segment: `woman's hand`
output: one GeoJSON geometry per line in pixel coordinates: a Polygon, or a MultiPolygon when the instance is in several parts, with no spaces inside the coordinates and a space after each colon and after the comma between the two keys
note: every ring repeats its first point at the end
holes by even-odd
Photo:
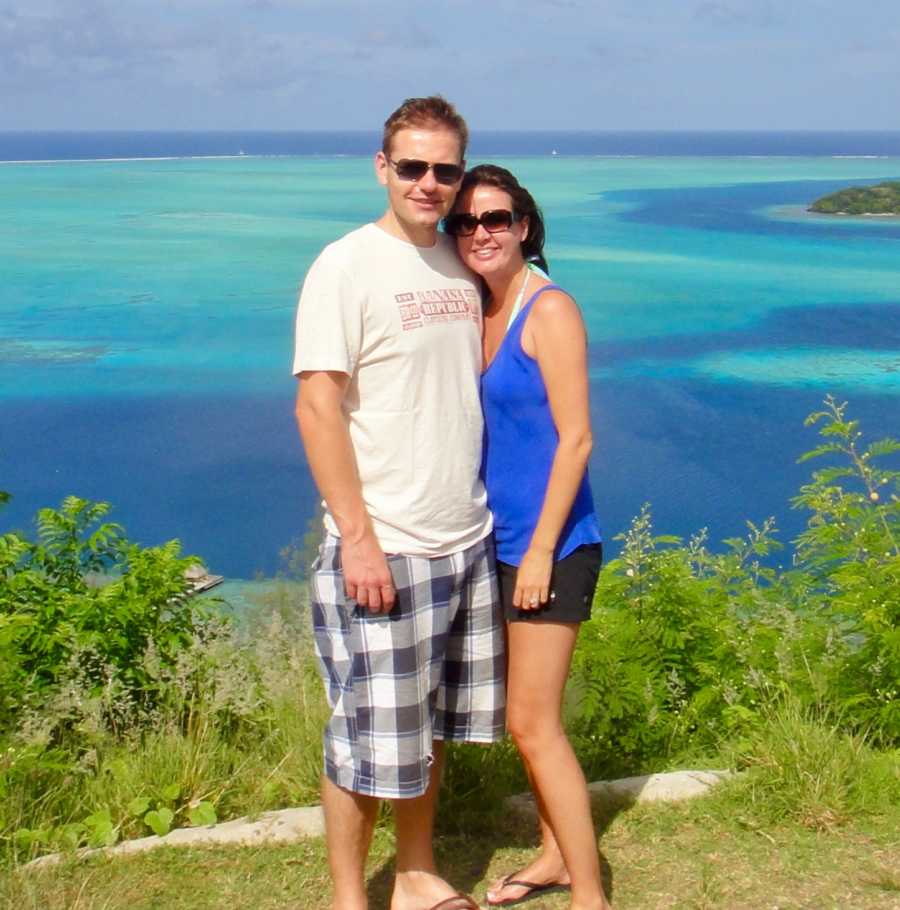
{"type": "Polygon", "coordinates": [[[553,551],[539,549],[532,547],[527,550],[519,567],[516,577],[516,584],[513,597],[513,604],[516,608],[524,610],[532,610],[537,609],[548,601],[553,559],[553,551]]]}

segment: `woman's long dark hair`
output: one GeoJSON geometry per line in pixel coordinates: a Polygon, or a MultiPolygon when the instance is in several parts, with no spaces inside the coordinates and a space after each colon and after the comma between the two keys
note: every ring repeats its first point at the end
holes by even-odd
{"type": "Polygon", "coordinates": [[[499,166],[491,164],[481,164],[467,171],[462,181],[459,192],[460,196],[475,186],[486,185],[495,187],[509,194],[512,200],[514,213],[517,219],[528,218],[529,223],[527,237],[521,244],[522,258],[537,265],[549,275],[549,267],[543,253],[545,238],[545,228],[542,213],[528,190],[521,186],[515,176],[509,171],[499,166]]]}

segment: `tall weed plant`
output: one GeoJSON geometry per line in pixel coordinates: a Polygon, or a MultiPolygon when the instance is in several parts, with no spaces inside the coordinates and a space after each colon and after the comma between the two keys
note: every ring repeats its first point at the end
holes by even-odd
{"type": "Polygon", "coordinates": [[[824,618],[827,629],[817,654],[820,686],[824,695],[840,707],[844,715],[869,731],[870,735],[886,743],[896,743],[900,735],[900,497],[900,470],[883,466],[883,460],[900,452],[900,442],[889,437],[866,445],[857,422],[846,418],[846,406],[828,398],[825,410],[810,415],[806,424],[819,426],[823,444],[802,456],[801,461],[833,457],[840,463],[816,471],[794,500],[794,506],[811,512],[807,529],[797,541],[798,564],[803,576],[806,609],[824,618]]]}
{"type": "Polygon", "coordinates": [[[763,721],[744,742],[724,745],[723,753],[731,766],[742,771],[722,794],[722,801],[734,805],[737,816],[755,825],[764,826],[788,822],[815,829],[827,829],[838,826],[861,814],[876,812],[883,807],[900,804],[900,769],[897,752],[874,750],[861,733],[848,732],[834,713],[803,705],[792,694],[788,694],[763,709],[763,721]]]}

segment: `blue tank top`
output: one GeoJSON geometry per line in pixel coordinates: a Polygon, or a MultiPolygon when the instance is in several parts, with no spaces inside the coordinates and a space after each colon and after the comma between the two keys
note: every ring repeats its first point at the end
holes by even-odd
{"type": "MultiPolygon", "coordinates": [[[[498,560],[519,566],[528,547],[541,510],[558,442],[558,435],[552,416],[545,386],[537,361],[524,351],[521,344],[522,330],[533,303],[542,292],[560,287],[551,284],[536,291],[521,310],[506,334],[493,360],[481,377],[481,394],[485,423],[482,463],[482,476],[487,490],[488,506],[493,514],[498,560]]],[[[586,470],[577,493],[569,516],[558,538],[554,559],[562,559],[583,544],[600,542],[602,538],[586,470]]]]}

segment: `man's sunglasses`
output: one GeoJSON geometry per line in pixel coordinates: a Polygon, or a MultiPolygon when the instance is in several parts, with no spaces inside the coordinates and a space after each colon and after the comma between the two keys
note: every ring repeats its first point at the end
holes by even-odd
{"type": "Polygon", "coordinates": [[[417,181],[422,179],[429,170],[433,171],[436,182],[443,185],[453,185],[461,179],[464,173],[463,166],[449,163],[438,163],[432,164],[423,160],[415,159],[402,159],[397,161],[387,158],[388,163],[392,166],[400,179],[407,181],[417,181]]]}
{"type": "Polygon", "coordinates": [[[509,229],[516,218],[513,212],[505,209],[497,209],[483,212],[479,217],[469,213],[458,213],[449,215],[445,220],[444,227],[447,233],[454,236],[470,236],[474,234],[480,224],[488,233],[498,233],[509,229]]]}

